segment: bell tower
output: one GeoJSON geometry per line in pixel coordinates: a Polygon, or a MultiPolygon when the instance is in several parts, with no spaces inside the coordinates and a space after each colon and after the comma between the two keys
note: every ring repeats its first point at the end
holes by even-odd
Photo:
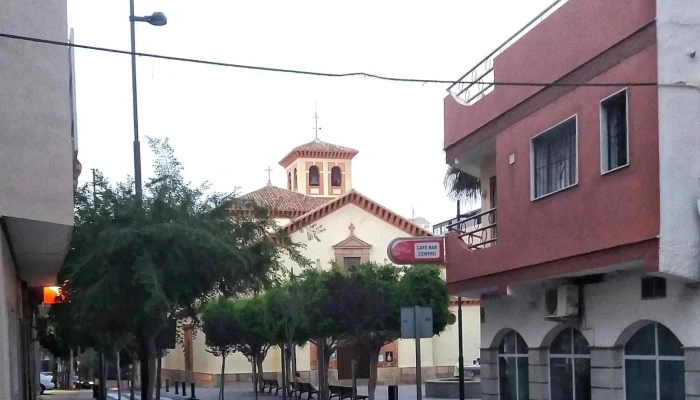
{"type": "Polygon", "coordinates": [[[315,197],[338,197],[352,189],[351,161],[358,154],[357,150],[324,142],[317,138],[310,142],[296,147],[278,163],[285,168],[287,181],[287,189],[299,193],[315,197]]]}

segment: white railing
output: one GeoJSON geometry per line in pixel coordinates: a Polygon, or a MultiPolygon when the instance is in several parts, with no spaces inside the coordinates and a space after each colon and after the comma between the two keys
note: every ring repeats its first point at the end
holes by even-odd
{"type": "Polygon", "coordinates": [[[450,86],[447,90],[469,105],[473,104],[494,90],[494,62],[495,58],[564,4],[570,0],[557,0],[549,6],[499,46],[492,52],[450,86]]]}

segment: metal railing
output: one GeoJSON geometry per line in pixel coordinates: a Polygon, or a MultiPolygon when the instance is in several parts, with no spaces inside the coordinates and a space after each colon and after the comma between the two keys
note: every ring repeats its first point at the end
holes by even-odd
{"type": "Polygon", "coordinates": [[[451,85],[446,89],[451,93],[463,100],[466,104],[470,105],[475,103],[488,94],[494,89],[494,62],[495,58],[528,32],[559,8],[569,0],[557,0],[549,6],[504,42],[451,85]]]}
{"type": "MultiPolygon", "coordinates": [[[[458,230],[456,229],[449,229],[448,227],[455,224],[459,221],[463,221],[468,218],[472,216],[477,214],[480,210],[475,210],[461,215],[457,218],[453,218],[439,223],[432,226],[433,235],[438,236],[444,236],[448,232],[452,230],[458,230]]],[[[464,231],[473,227],[475,227],[481,222],[477,219],[473,219],[466,222],[462,222],[459,226],[460,230],[464,231]]]]}
{"type": "Polygon", "coordinates": [[[449,231],[455,231],[460,233],[460,237],[464,239],[470,249],[474,250],[486,248],[496,244],[497,240],[497,219],[496,208],[470,215],[469,214],[461,216],[453,223],[446,226],[449,231]]]}

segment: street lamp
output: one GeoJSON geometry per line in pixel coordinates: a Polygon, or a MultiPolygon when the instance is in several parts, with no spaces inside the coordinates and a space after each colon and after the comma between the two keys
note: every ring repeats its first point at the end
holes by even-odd
{"type": "Polygon", "coordinates": [[[133,117],[134,135],[133,145],[135,178],[135,189],[138,200],[142,200],[142,189],[141,166],[140,146],[138,124],[137,88],[136,69],[135,38],[135,22],[146,22],[154,26],[163,26],[167,24],[167,17],[161,12],[156,12],[149,16],[138,17],[134,15],[134,0],[130,0],[130,13],[131,43],[132,88],[133,117]]]}

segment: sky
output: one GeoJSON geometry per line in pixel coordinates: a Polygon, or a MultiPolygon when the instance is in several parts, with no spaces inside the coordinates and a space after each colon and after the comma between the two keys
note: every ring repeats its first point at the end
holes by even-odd
{"type": "MultiPolygon", "coordinates": [[[[314,77],[137,58],[139,116],[144,180],[153,174],[153,160],[145,137],[169,138],[184,168],[185,178],[197,184],[208,180],[216,191],[246,193],[263,187],[268,181],[267,167],[272,167],[272,184],[286,188],[285,172],[278,162],[294,147],[314,139],[314,103],[319,114],[320,140],[360,150],[352,164],[354,189],[405,217],[420,216],[434,224],[453,217],[457,208],[446,196],[442,181],[447,167],[443,150],[443,103],[448,85],[386,82],[367,78],[334,78],[314,77]]],[[[330,1],[214,0],[136,0],[136,15],[148,15],[156,11],[165,12],[169,23],[161,28],[138,22],[136,29],[137,52],[141,52],[259,66],[337,73],[361,71],[380,75],[426,79],[456,80],[553,1],[549,0],[436,0],[428,2],[383,0],[330,1]]],[[[76,69],[79,157],[84,169],[80,181],[91,181],[91,168],[99,169],[113,182],[133,175],[133,130],[130,56],[76,49],[76,69]]],[[[128,0],[68,0],[68,23],[75,31],[75,43],[129,50],[128,0]]]]}

